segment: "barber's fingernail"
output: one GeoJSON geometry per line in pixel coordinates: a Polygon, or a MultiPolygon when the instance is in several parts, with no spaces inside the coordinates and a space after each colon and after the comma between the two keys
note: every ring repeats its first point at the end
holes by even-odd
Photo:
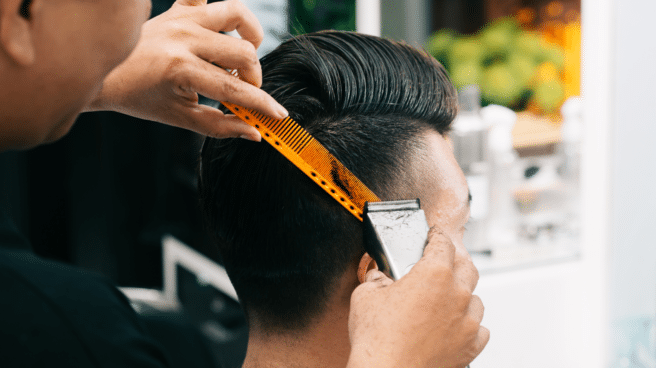
{"type": "Polygon", "coordinates": [[[249,140],[255,142],[260,142],[261,140],[261,135],[249,135],[245,134],[240,136],[240,138],[247,140],[249,140]]]}
{"type": "Polygon", "coordinates": [[[276,118],[281,119],[283,119],[290,115],[289,114],[287,110],[283,107],[280,105],[277,110],[276,118]]]}

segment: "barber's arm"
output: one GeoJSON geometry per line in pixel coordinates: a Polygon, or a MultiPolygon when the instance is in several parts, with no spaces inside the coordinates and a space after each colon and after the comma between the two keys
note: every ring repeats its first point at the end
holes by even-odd
{"type": "Polygon", "coordinates": [[[466,251],[462,249],[457,249],[446,235],[434,228],[430,231],[423,257],[406,276],[394,282],[379,271],[372,270],[367,273],[366,282],[356,288],[352,296],[349,326],[352,349],[348,368],[371,367],[464,367],[479,355],[489,340],[489,330],[480,326],[483,316],[483,304],[477,296],[472,295],[478,280],[478,273],[466,251]]]}
{"type": "Polygon", "coordinates": [[[108,75],[100,92],[87,111],[108,110],[184,128],[209,136],[220,138],[239,137],[260,141],[259,131],[234,116],[225,115],[217,109],[198,104],[198,94],[220,101],[227,101],[258,110],[267,115],[280,118],[288,116],[286,110],[267,94],[258,88],[231,76],[224,68],[239,69],[241,74],[259,86],[262,80],[261,69],[256,51],[263,38],[263,31],[255,16],[240,1],[232,0],[208,4],[206,0],[177,0],[170,10],[146,22],[143,26],[140,40],[130,57],[108,75]],[[235,30],[241,35],[241,39],[218,33],[235,30]]]}

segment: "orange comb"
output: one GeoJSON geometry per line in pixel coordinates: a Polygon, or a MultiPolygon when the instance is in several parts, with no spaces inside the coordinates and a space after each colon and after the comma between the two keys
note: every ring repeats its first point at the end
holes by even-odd
{"type": "MultiPolygon", "coordinates": [[[[242,107],[228,102],[220,102],[228,109],[246,123],[256,128],[265,140],[275,148],[357,218],[362,221],[364,206],[366,202],[377,202],[381,200],[318,141],[290,117],[283,119],[274,119],[263,115],[251,109],[242,107]]],[[[234,69],[231,73],[244,80],[234,69]]]]}

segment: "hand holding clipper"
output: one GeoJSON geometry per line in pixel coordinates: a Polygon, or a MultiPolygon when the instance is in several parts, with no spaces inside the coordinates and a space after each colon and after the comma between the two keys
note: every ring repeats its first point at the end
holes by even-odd
{"type": "MultiPolygon", "coordinates": [[[[366,275],[365,282],[356,288],[351,297],[351,310],[349,318],[349,330],[352,349],[347,368],[373,367],[450,367],[463,368],[479,355],[489,340],[489,330],[480,325],[483,317],[483,305],[479,297],[472,295],[478,280],[478,273],[471,260],[463,252],[457,252],[454,243],[436,227],[427,232],[427,241],[421,258],[406,275],[397,281],[393,281],[378,270],[370,270],[366,275]]],[[[395,262],[399,265],[406,262],[395,262]]]]}

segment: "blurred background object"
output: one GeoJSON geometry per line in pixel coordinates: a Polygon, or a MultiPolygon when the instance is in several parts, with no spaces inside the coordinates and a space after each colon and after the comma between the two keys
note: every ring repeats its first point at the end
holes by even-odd
{"type": "Polygon", "coordinates": [[[473,252],[507,260],[517,255],[519,263],[530,262],[522,248],[541,245],[538,249],[548,252],[547,259],[578,255],[580,212],[579,171],[573,169],[580,153],[582,124],[580,95],[581,53],[581,4],[579,0],[473,0],[455,1],[423,1],[430,15],[427,25],[430,30],[420,42],[428,52],[444,65],[460,95],[461,111],[454,124],[452,135],[456,149],[456,156],[468,180],[472,196],[472,222],[468,228],[466,245],[473,252]],[[471,122],[474,117],[482,121],[476,133],[477,139],[471,139],[471,122]],[[508,116],[505,123],[493,116],[508,116]],[[473,151],[479,152],[474,163],[471,155],[473,151]],[[568,110],[562,106],[567,101],[572,101],[568,110]],[[481,108],[494,107],[483,115],[481,108]],[[478,92],[474,98],[470,92],[474,89],[478,92]]]}
{"type": "MultiPolygon", "coordinates": [[[[255,0],[242,0],[242,3],[248,7],[257,17],[264,31],[264,38],[260,46],[257,51],[260,58],[278,46],[278,44],[289,36],[288,25],[289,20],[290,4],[289,0],[271,0],[267,1],[255,0]]],[[[234,30],[231,35],[238,37],[238,33],[234,30]]]]}
{"type": "Polygon", "coordinates": [[[348,31],[355,31],[356,27],[356,0],[333,0],[329,1],[315,0],[290,0],[290,27],[291,33],[296,35],[330,29],[348,31]]]}
{"type": "Polygon", "coordinates": [[[426,43],[426,49],[448,69],[455,87],[459,89],[471,84],[479,85],[482,93],[482,105],[497,104],[519,111],[527,110],[537,115],[551,115],[557,120],[558,110],[568,97],[580,95],[580,1],[536,1],[488,0],[479,5],[479,15],[456,22],[457,17],[449,16],[443,12],[436,16],[438,9],[455,12],[467,5],[460,2],[461,8],[449,6],[447,2],[435,2],[433,27],[437,27],[426,43]],[[480,9],[485,9],[481,18],[480,9]]]}

